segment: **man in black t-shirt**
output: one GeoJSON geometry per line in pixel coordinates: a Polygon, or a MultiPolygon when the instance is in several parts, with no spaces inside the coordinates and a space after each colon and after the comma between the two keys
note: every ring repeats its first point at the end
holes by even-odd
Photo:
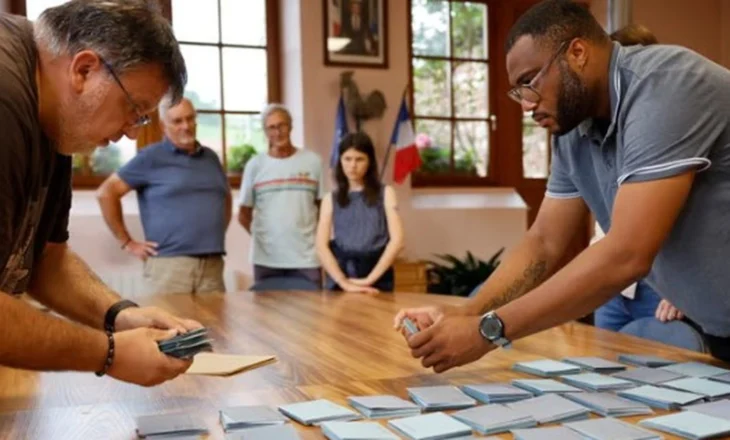
{"type": "Polygon", "coordinates": [[[139,128],[150,120],[146,116],[167,93],[175,101],[181,97],[186,80],[186,67],[168,22],[144,0],[75,0],[45,11],[34,25],[20,17],[0,13],[0,293],[0,365],[27,369],[93,371],[142,385],[154,385],[173,378],[185,371],[191,363],[163,355],[158,348],[157,341],[200,326],[196,321],[180,319],[158,308],[139,307],[121,299],[94,276],[87,266],[66,246],[71,195],[71,154],[91,151],[125,135],[135,139],[139,128]],[[25,292],[75,323],[42,313],[9,295],[25,292]]]}

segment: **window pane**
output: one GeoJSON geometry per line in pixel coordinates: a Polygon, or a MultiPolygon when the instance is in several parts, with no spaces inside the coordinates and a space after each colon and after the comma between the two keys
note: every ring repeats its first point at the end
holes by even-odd
{"type": "Polygon", "coordinates": [[[438,116],[447,117],[451,116],[451,112],[450,91],[449,87],[450,81],[450,64],[448,61],[436,60],[430,60],[419,58],[413,58],[414,108],[415,106],[415,114],[421,116],[438,116]]]}
{"type": "Polygon", "coordinates": [[[172,18],[173,28],[176,36],[179,41],[210,43],[219,43],[218,12],[218,1],[210,1],[172,0],[172,18]]]}
{"type": "Polygon", "coordinates": [[[234,44],[264,46],[266,45],[266,0],[221,0],[222,43],[227,44],[234,44]]]}
{"type": "Polygon", "coordinates": [[[226,110],[241,111],[260,111],[268,99],[267,67],[266,50],[260,49],[223,48],[224,88],[224,103],[226,110]]]}
{"type": "Polygon", "coordinates": [[[454,168],[456,173],[476,174],[482,177],[487,176],[488,168],[489,134],[488,123],[485,121],[462,121],[455,124],[454,152],[455,156],[454,168]]]}
{"type": "Polygon", "coordinates": [[[526,178],[547,178],[549,166],[549,134],[547,130],[542,128],[533,121],[527,112],[523,116],[523,176],[526,178]]]}
{"type": "Polygon", "coordinates": [[[220,114],[201,113],[197,113],[197,131],[196,136],[199,143],[212,149],[218,154],[222,162],[222,125],[220,114]]]}
{"type": "Polygon", "coordinates": [[[467,2],[467,3],[456,2],[452,4],[452,33],[454,52],[454,57],[460,58],[483,59],[487,59],[487,5],[467,2]]]}
{"type": "Polygon", "coordinates": [[[451,121],[426,120],[419,119],[415,121],[416,135],[416,142],[419,148],[422,164],[419,171],[429,173],[448,173],[450,169],[451,127],[451,121]]]}
{"type": "Polygon", "coordinates": [[[454,108],[457,116],[466,117],[478,117],[487,118],[489,109],[488,102],[488,67],[487,63],[465,62],[455,64],[453,76],[454,98],[454,108]]]}
{"type": "Polygon", "coordinates": [[[414,55],[442,56],[448,57],[450,52],[449,47],[448,33],[449,25],[449,5],[447,0],[412,0],[411,12],[412,24],[412,50],[414,55]]]}
{"type": "Polygon", "coordinates": [[[181,51],[185,59],[188,73],[188,82],[186,88],[185,96],[189,98],[197,109],[206,109],[217,110],[221,109],[220,70],[220,53],[218,48],[214,47],[209,47],[186,45],[181,45],[181,51]]]}
{"type": "Polygon", "coordinates": [[[266,152],[268,148],[267,141],[262,129],[261,120],[259,115],[226,115],[226,144],[227,162],[226,167],[228,172],[239,174],[243,171],[246,161],[256,154],[266,152]]]}
{"type": "Polygon", "coordinates": [[[101,148],[97,148],[93,153],[91,157],[91,167],[93,175],[100,175],[104,176],[112,174],[134,157],[137,151],[136,145],[136,141],[130,139],[125,136],[115,143],[110,143],[107,147],[101,148]]]}
{"type": "Polygon", "coordinates": [[[35,21],[42,12],[46,9],[52,7],[57,6],[64,3],[69,0],[26,0],[26,16],[30,21],[35,21]]]}

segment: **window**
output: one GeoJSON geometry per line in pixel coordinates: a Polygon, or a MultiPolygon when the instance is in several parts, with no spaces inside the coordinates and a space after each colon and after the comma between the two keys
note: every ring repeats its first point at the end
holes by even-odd
{"type": "MultiPolygon", "coordinates": [[[[159,0],[163,11],[171,20],[188,68],[188,84],[185,94],[198,109],[197,137],[200,142],[217,152],[234,185],[238,185],[245,161],[253,155],[266,149],[266,142],[258,115],[266,102],[279,100],[278,70],[277,0],[212,0],[208,1],[172,0],[159,0]]],[[[139,139],[133,140],[125,137],[103,149],[97,149],[92,155],[74,155],[74,187],[95,187],[107,176],[129,161],[145,145],[159,140],[161,134],[155,126],[147,133],[141,133],[139,139]]],[[[62,4],[66,0],[11,0],[11,12],[25,16],[34,21],[46,8],[62,4]]],[[[155,116],[151,125],[158,123],[155,116]]]]}
{"type": "Polygon", "coordinates": [[[411,62],[414,123],[423,164],[418,174],[431,175],[457,175],[485,178],[490,176],[490,140],[494,118],[490,111],[490,82],[488,8],[487,2],[462,2],[451,0],[411,0],[411,62]]]}
{"type": "Polygon", "coordinates": [[[546,179],[548,176],[550,152],[550,136],[548,131],[542,128],[533,121],[529,114],[524,114],[522,121],[523,132],[522,135],[522,155],[523,159],[522,163],[523,177],[527,179],[546,179]]]}
{"type": "Polygon", "coordinates": [[[273,13],[271,0],[244,1],[236,0],[217,0],[193,3],[189,0],[171,0],[172,23],[188,68],[188,85],[185,94],[193,103],[198,111],[198,138],[200,142],[216,151],[228,173],[240,177],[245,162],[251,155],[267,150],[267,143],[259,117],[260,112],[267,102],[279,99],[277,87],[272,90],[270,78],[275,77],[276,66],[271,64],[276,60],[269,50],[275,36],[267,26],[273,13]]]}

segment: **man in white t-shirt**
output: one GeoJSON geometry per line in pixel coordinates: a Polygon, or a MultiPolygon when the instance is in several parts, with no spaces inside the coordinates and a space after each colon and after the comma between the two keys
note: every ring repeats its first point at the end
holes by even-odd
{"type": "Polygon", "coordinates": [[[298,277],[307,280],[320,289],[322,282],[320,264],[316,255],[315,238],[319,203],[324,194],[324,178],[320,156],[310,151],[292,146],[290,135],[292,126],[291,115],[285,107],[279,104],[270,104],[262,114],[262,121],[269,144],[269,152],[255,156],[246,164],[241,185],[238,217],[240,224],[252,235],[251,260],[254,266],[254,277],[256,284],[267,278],[285,278],[298,277]]]}

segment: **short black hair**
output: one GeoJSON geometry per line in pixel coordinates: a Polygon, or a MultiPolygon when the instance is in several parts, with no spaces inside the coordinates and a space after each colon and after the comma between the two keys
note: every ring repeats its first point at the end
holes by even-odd
{"type": "Polygon", "coordinates": [[[605,42],[609,41],[608,35],[585,6],[570,0],[545,0],[532,7],[520,17],[510,30],[506,43],[506,52],[509,52],[518,39],[528,35],[540,40],[544,44],[554,49],[564,42],[578,37],[597,42],[605,42]]]}

